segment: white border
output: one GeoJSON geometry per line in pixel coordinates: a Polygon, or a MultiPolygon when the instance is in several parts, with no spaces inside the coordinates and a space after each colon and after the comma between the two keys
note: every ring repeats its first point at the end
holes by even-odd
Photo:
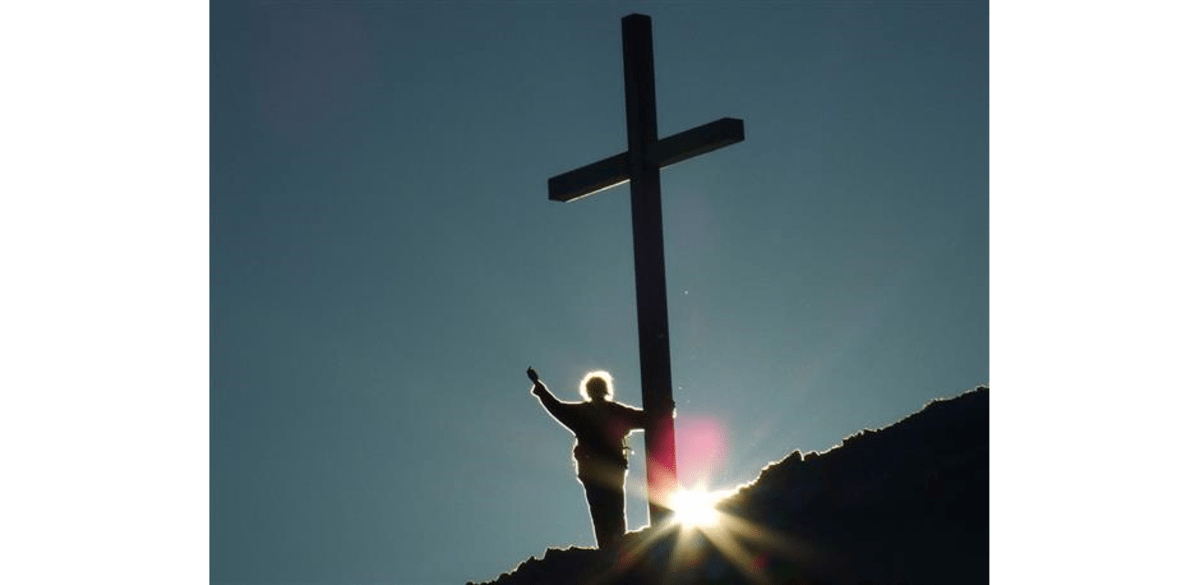
{"type": "Polygon", "coordinates": [[[0,265],[3,269],[0,333],[4,347],[0,378],[0,440],[4,473],[0,527],[5,543],[0,583],[208,583],[208,4],[203,2],[11,2],[0,17],[0,64],[5,88],[0,99],[0,265]]]}

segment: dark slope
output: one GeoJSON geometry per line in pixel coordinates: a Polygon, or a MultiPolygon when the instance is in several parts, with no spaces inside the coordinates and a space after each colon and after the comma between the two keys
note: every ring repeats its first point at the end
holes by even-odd
{"type": "Polygon", "coordinates": [[[932,402],[919,412],[881,430],[860,432],[825,453],[793,454],[763,470],[758,479],[721,502],[718,507],[728,518],[720,527],[705,532],[673,530],[656,534],[649,529],[626,535],[619,550],[549,549],[542,560],[530,559],[492,582],[498,585],[549,583],[697,583],[910,584],[965,584],[988,582],[988,388],[981,387],[952,399],[932,402]]]}

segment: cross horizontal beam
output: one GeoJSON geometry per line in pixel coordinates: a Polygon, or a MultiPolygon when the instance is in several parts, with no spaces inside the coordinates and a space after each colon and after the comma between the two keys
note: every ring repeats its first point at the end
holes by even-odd
{"type": "Polygon", "coordinates": [[[548,179],[549,198],[556,201],[568,202],[588,196],[630,181],[628,151],[548,179]]]}
{"type": "MultiPolygon", "coordinates": [[[[733,118],[724,118],[657,140],[649,146],[647,157],[651,163],[660,169],[728,145],[744,141],[744,125],[742,120],[733,118]]],[[[630,163],[628,151],[622,153],[548,179],[549,199],[567,203],[622,184],[630,180],[630,163]]]]}

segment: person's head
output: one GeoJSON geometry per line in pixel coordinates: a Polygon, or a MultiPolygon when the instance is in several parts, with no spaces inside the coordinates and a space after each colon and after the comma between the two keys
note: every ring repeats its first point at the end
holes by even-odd
{"type": "Polygon", "coordinates": [[[613,392],[612,376],[607,371],[594,371],[586,374],[583,378],[580,384],[580,393],[586,400],[595,401],[612,400],[613,392]]]}

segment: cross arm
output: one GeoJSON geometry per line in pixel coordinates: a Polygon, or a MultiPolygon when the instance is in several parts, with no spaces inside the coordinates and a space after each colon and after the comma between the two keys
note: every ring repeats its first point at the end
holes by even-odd
{"type": "Polygon", "coordinates": [[[556,201],[567,202],[582,198],[608,188],[619,185],[629,180],[628,153],[625,152],[548,179],[549,198],[556,201]]]}
{"type": "MultiPolygon", "coordinates": [[[[732,118],[724,118],[654,141],[648,148],[648,158],[660,169],[722,147],[745,140],[743,120],[732,118]]],[[[549,198],[555,201],[570,202],[629,181],[629,153],[625,152],[556,176],[548,180],[549,198]]]]}
{"type": "Polygon", "coordinates": [[[659,167],[663,168],[688,159],[744,140],[744,125],[742,120],[733,118],[724,118],[684,131],[659,140],[650,145],[649,156],[659,167]]]}

